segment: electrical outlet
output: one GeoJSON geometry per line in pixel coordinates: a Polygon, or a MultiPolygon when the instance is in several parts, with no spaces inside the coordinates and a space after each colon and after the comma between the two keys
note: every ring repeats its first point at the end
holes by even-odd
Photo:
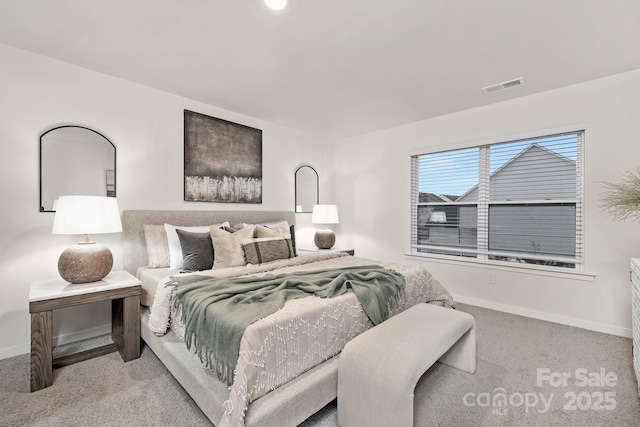
{"type": "Polygon", "coordinates": [[[496,280],[495,273],[490,272],[488,275],[487,283],[490,284],[495,284],[496,280]]]}

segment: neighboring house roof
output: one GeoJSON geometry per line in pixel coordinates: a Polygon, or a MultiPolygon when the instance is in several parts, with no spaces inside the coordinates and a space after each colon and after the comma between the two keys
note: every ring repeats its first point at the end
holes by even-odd
{"type": "MultiPolygon", "coordinates": [[[[496,180],[499,176],[504,174],[511,169],[517,167],[517,163],[523,159],[526,155],[545,156],[552,156],[553,160],[561,162],[566,162],[571,167],[568,169],[558,169],[566,176],[568,180],[575,180],[575,161],[570,159],[544,147],[536,143],[532,143],[511,159],[499,168],[494,171],[490,176],[490,181],[496,180]]],[[[472,195],[478,191],[478,183],[456,199],[460,202],[465,201],[472,195]]]]}
{"type": "Polygon", "coordinates": [[[431,193],[419,192],[419,203],[432,203],[449,202],[455,202],[458,196],[446,195],[438,195],[431,193]]]}
{"type": "Polygon", "coordinates": [[[459,197],[460,196],[452,195],[440,195],[440,197],[448,201],[453,202],[457,201],[457,200],[459,197]]]}

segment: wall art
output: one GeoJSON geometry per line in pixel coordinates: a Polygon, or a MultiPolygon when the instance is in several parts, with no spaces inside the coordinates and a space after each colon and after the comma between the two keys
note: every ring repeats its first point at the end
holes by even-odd
{"type": "Polygon", "coordinates": [[[262,131],[257,129],[190,111],[184,110],[184,201],[195,201],[237,203],[262,203],[262,131]]]}

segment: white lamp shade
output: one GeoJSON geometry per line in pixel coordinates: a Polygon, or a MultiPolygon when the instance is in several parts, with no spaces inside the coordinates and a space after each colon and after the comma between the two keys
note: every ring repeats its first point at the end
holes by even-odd
{"type": "Polygon", "coordinates": [[[312,218],[311,222],[314,224],[338,224],[339,222],[337,207],[336,205],[327,205],[319,204],[319,205],[313,205],[312,218]]]}
{"type": "Polygon", "coordinates": [[[56,212],[53,225],[52,234],[96,234],[122,232],[122,228],[119,209],[116,198],[112,197],[90,196],[60,196],[55,204],[56,212]]]}

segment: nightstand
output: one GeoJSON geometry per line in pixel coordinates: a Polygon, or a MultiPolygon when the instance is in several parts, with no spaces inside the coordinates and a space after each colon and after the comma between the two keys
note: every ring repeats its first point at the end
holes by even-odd
{"type": "Polygon", "coordinates": [[[349,248],[333,247],[330,249],[308,248],[301,248],[297,249],[300,251],[307,252],[314,252],[318,253],[329,252],[341,252],[346,253],[353,256],[355,252],[354,248],[349,248]]]}
{"type": "Polygon", "coordinates": [[[53,385],[52,370],[61,367],[116,351],[120,352],[122,359],[126,362],[140,357],[140,323],[139,310],[141,290],[141,282],[126,271],[113,271],[101,281],[81,284],[72,284],[62,279],[32,281],[29,296],[29,309],[31,316],[31,392],[53,385]],[[53,359],[52,335],[53,321],[53,310],[62,308],[108,300],[112,301],[112,343],[100,347],[53,359]]]}

